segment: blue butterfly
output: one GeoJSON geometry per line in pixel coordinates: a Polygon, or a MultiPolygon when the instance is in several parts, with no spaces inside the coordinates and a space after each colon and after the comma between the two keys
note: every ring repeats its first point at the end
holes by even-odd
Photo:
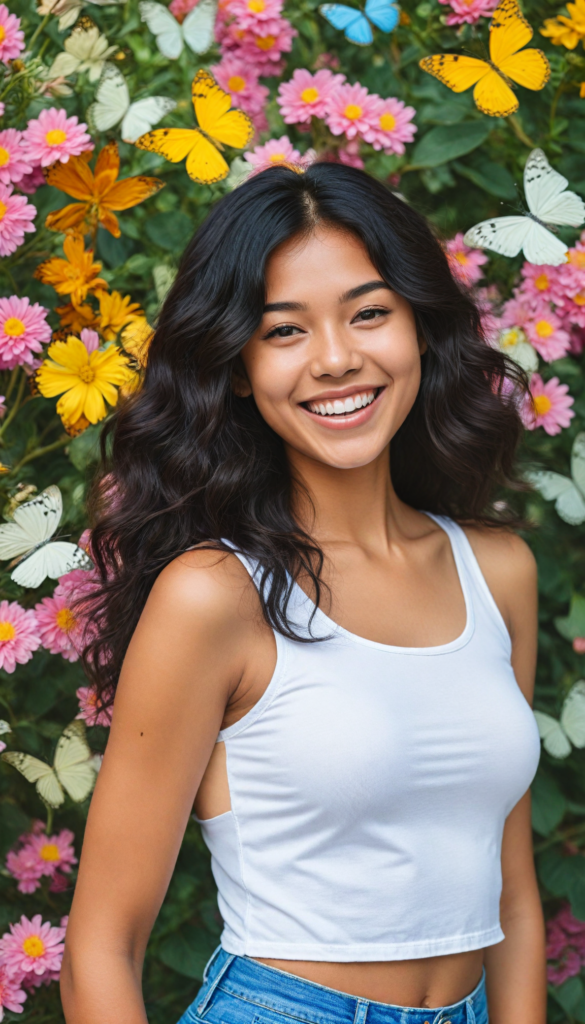
{"type": "Polygon", "coordinates": [[[392,31],[398,23],[400,15],[399,8],[389,0],[366,0],[364,13],[357,9],[338,3],[330,3],[322,4],[319,8],[320,12],[333,27],[340,30],[345,30],[345,38],[355,44],[364,46],[372,43],[373,37],[370,21],[383,32],[388,33],[392,31]]]}

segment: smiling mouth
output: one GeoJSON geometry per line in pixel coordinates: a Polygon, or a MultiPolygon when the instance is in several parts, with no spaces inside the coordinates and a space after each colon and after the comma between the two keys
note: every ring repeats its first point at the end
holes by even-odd
{"type": "Polygon", "coordinates": [[[337,418],[341,419],[372,404],[384,389],[380,387],[356,393],[343,399],[327,399],[304,402],[300,404],[313,414],[324,417],[337,418]]]}

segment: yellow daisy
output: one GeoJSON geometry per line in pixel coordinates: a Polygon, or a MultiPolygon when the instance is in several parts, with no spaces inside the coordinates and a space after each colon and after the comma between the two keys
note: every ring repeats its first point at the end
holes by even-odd
{"type": "Polygon", "coordinates": [[[99,330],[106,341],[114,340],[122,329],[134,321],[143,319],[143,313],[139,304],[131,301],[130,296],[122,296],[119,292],[115,291],[110,294],[106,292],[100,292],[98,296],[100,312],[100,323],[99,330]]]}
{"type": "Polygon", "coordinates": [[[89,353],[84,344],[77,338],[70,336],[67,340],[54,342],[48,350],[49,359],[45,360],[34,377],[40,393],[46,397],[62,396],[57,403],[57,411],[67,429],[74,427],[83,416],[93,425],[105,417],[107,412],[105,401],[111,406],[115,406],[118,398],[118,388],[129,383],[134,375],[122,351],[115,345],[89,353]]]}

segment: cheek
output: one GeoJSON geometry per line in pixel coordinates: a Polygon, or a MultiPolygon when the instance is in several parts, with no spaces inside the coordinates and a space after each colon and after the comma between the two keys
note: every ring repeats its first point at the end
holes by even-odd
{"type": "Polygon", "coordinates": [[[261,352],[250,353],[249,357],[245,359],[245,365],[255,401],[262,416],[271,427],[278,430],[278,424],[289,407],[289,398],[295,387],[302,368],[292,349],[266,349],[261,352]]]}

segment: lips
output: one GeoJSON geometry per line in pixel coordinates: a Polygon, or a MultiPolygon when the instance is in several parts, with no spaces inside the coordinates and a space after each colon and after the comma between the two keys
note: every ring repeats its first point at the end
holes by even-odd
{"type": "Polygon", "coordinates": [[[346,429],[359,426],[368,421],[374,413],[379,403],[380,398],[386,387],[379,387],[369,388],[359,389],[345,389],[345,395],[341,392],[333,392],[300,404],[300,408],[316,422],[326,428],[339,429],[346,429]]]}
{"type": "Polygon", "coordinates": [[[362,391],[344,398],[325,399],[307,402],[306,406],[310,412],[323,416],[338,416],[352,413],[359,409],[367,407],[375,400],[378,389],[362,391]]]}

